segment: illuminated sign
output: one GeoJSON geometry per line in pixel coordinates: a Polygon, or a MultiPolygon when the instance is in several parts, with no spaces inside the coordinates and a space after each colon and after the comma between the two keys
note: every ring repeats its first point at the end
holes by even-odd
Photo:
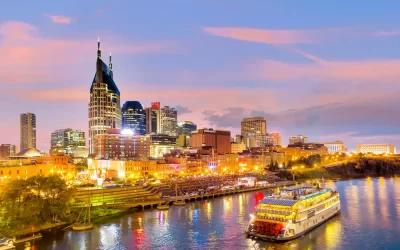
{"type": "Polygon", "coordinates": [[[160,109],[160,102],[152,102],[151,105],[152,109],[160,109]]]}

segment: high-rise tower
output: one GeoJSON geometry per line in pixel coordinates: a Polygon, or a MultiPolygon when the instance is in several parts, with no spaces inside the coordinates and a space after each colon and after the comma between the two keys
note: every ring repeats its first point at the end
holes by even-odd
{"type": "Polygon", "coordinates": [[[36,148],[36,118],[35,114],[31,113],[24,113],[20,115],[20,150],[22,150],[28,148],[36,148]]]}
{"type": "Polygon", "coordinates": [[[109,67],[101,60],[100,40],[98,40],[97,60],[96,65],[96,71],[90,90],[90,101],[88,106],[89,120],[89,152],[90,154],[94,153],[94,136],[100,134],[105,134],[108,129],[115,128],[121,128],[121,116],[120,97],[120,93],[113,79],[113,75],[111,59],[111,53],[110,57],[109,67]]]}

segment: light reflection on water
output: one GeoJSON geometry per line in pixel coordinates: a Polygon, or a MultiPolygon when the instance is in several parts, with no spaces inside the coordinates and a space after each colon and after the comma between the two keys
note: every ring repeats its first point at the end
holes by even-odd
{"type": "Polygon", "coordinates": [[[326,185],[339,191],[341,195],[342,213],[316,229],[298,239],[282,244],[269,243],[246,238],[244,232],[249,220],[249,214],[254,212],[254,206],[260,196],[255,193],[245,193],[189,203],[185,206],[181,207],[172,206],[168,211],[159,211],[155,209],[132,213],[108,219],[96,224],[94,229],[86,232],[76,232],[68,231],[52,240],[48,238],[37,242],[34,246],[34,250],[43,249],[181,249],[325,249],[399,249],[400,241],[400,225],[397,221],[400,213],[400,178],[372,178],[335,182],[329,181],[326,185]]]}

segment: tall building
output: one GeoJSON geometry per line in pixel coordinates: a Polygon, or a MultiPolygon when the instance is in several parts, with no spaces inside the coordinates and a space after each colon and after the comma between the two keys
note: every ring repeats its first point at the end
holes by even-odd
{"type": "Polygon", "coordinates": [[[214,152],[220,154],[231,153],[231,132],[223,130],[203,129],[199,129],[192,132],[192,136],[190,142],[191,147],[195,149],[201,149],[204,147],[210,147],[214,149],[214,152]]]}
{"type": "Polygon", "coordinates": [[[146,133],[146,114],[144,109],[140,102],[136,101],[126,101],[122,107],[122,128],[124,129],[128,129],[132,130],[136,134],[145,135],[146,133]]]}
{"type": "Polygon", "coordinates": [[[94,153],[97,159],[121,159],[142,158],[146,158],[150,156],[150,136],[135,135],[132,133],[127,133],[118,129],[109,129],[103,134],[96,135],[94,139],[94,153]]]}
{"type": "Polygon", "coordinates": [[[364,153],[383,154],[394,154],[396,153],[396,149],[394,145],[392,144],[358,144],[357,147],[357,153],[364,153]]]}
{"type": "Polygon", "coordinates": [[[241,135],[245,137],[248,137],[249,134],[256,134],[265,135],[267,132],[267,127],[266,120],[263,118],[265,117],[252,117],[248,118],[244,118],[241,123],[241,135]]]}
{"type": "Polygon", "coordinates": [[[0,147],[0,159],[7,158],[11,156],[13,156],[18,153],[15,145],[7,144],[1,144],[0,147]]]}
{"type": "Polygon", "coordinates": [[[306,136],[300,135],[296,135],[298,136],[290,136],[289,139],[289,144],[304,143],[308,143],[308,137],[306,136]]]}
{"type": "Polygon", "coordinates": [[[24,113],[20,115],[20,150],[22,150],[28,148],[36,148],[36,118],[35,114],[31,113],[24,113]]]}
{"type": "Polygon", "coordinates": [[[161,132],[162,134],[166,134],[172,136],[177,136],[177,110],[174,108],[167,106],[163,106],[165,107],[161,108],[161,132]]]}
{"type": "Polygon", "coordinates": [[[94,136],[101,134],[105,134],[108,129],[117,128],[121,128],[121,116],[120,97],[120,93],[114,81],[111,58],[111,53],[110,56],[109,67],[104,63],[101,58],[100,41],[98,41],[97,59],[96,66],[96,71],[90,90],[90,101],[88,106],[89,120],[89,153],[94,154],[94,136]]]}
{"type": "Polygon", "coordinates": [[[161,117],[160,102],[152,102],[151,105],[151,107],[145,109],[146,123],[146,133],[150,134],[154,133],[155,134],[161,133],[161,117]]]}
{"type": "Polygon", "coordinates": [[[270,136],[272,137],[273,141],[273,145],[276,146],[280,146],[282,145],[281,141],[281,137],[280,133],[276,132],[275,133],[271,133],[270,136]]]}
{"type": "Polygon", "coordinates": [[[68,129],[61,129],[57,130],[52,133],[51,134],[51,147],[54,148],[59,148],[78,147],[84,147],[86,146],[85,133],[79,130],[74,130],[70,128],[66,128],[68,129]]]}

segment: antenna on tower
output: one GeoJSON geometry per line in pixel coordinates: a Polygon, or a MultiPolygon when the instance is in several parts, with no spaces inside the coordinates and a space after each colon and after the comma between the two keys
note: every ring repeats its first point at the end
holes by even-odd
{"type": "Polygon", "coordinates": [[[98,44],[97,57],[100,58],[101,58],[100,42],[100,39],[98,36],[98,44]]]}
{"type": "Polygon", "coordinates": [[[109,67],[111,71],[112,69],[112,56],[110,51],[109,63],[109,67]]]}

